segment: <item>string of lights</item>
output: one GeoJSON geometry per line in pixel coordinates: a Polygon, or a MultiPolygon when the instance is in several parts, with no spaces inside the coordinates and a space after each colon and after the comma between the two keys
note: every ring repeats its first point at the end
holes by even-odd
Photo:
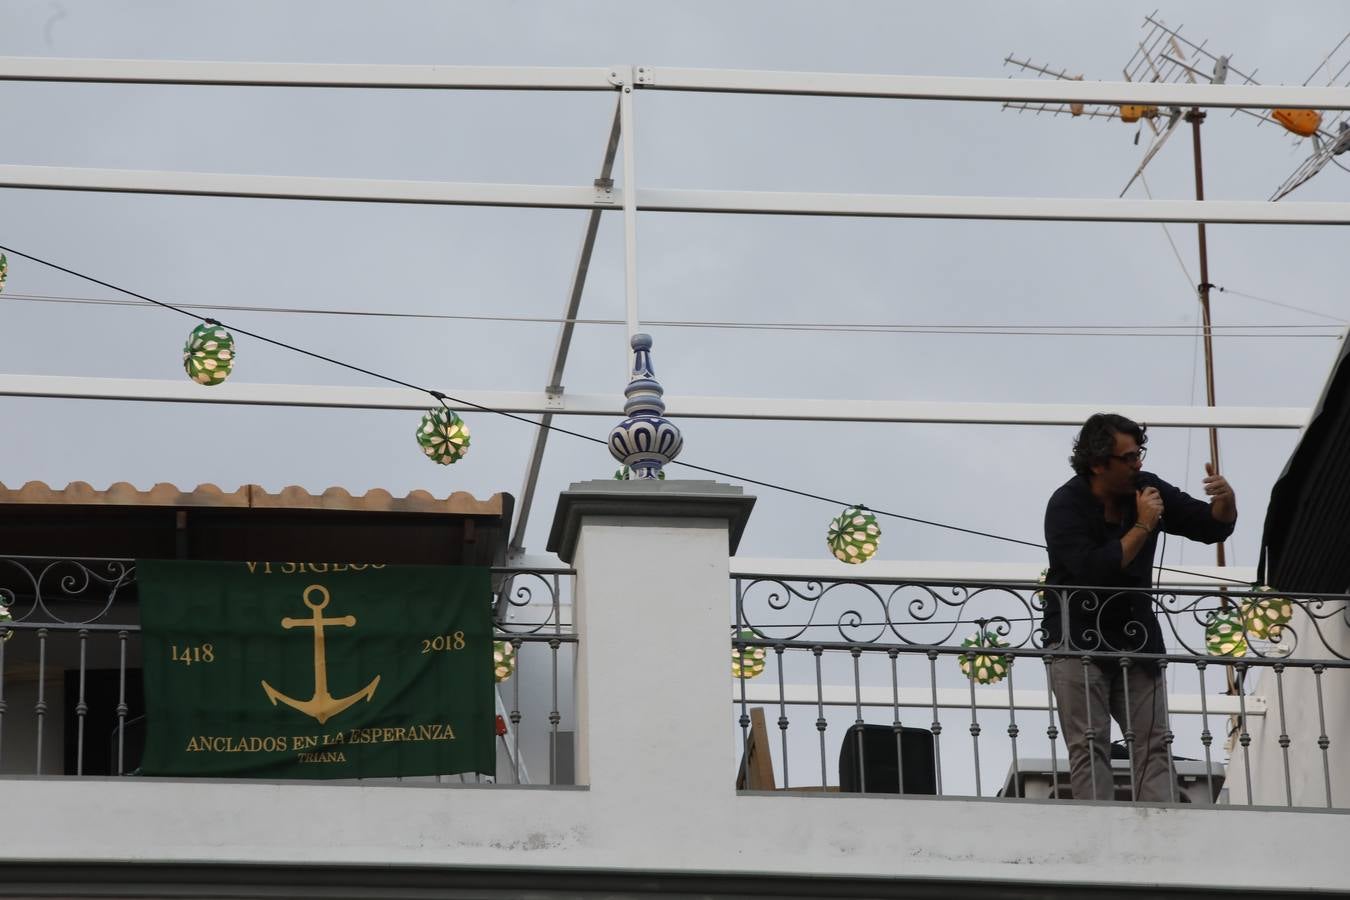
{"type": "MultiPolygon", "coordinates": [[[[165,302],[0,243],[0,250],[51,269],[202,322],[190,335],[185,352],[185,362],[190,376],[205,384],[217,384],[223,381],[232,363],[233,337],[228,333],[216,340],[211,339],[229,331],[382,381],[425,393],[441,405],[424,416],[418,439],[427,455],[437,462],[453,462],[462,457],[469,444],[466,429],[455,446],[457,416],[446,407],[447,401],[608,447],[608,441],[556,425],[472,402],[312,350],[211,318],[203,318],[182,305],[165,302]],[[217,361],[222,347],[209,344],[223,344],[227,340],[225,374],[204,381],[194,374],[192,349],[196,346],[208,361],[217,361]],[[424,439],[424,433],[440,439],[434,445],[424,439]]],[[[1046,549],[1043,544],[854,503],[730,472],[676,460],[671,463],[692,470],[846,508],[846,512],[836,522],[856,514],[855,522],[870,521],[874,531],[876,515],[922,525],[1037,549],[1046,549]]],[[[1168,572],[1246,585],[1242,580],[1166,567],[1168,572]]],[[[203,370],[210,376],[215,366],[203,370]]]]}

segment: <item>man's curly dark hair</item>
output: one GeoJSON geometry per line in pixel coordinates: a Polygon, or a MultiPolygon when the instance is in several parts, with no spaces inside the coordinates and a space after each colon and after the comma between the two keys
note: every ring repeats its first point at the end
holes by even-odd
{"type": "Polygon", "coordinates": [[[1124,434],[1133,437],[1141,449],[1147,444],[1146,427],[1118,414],[1106,413],[1097,413],[1088,418],[1075,438],[1070,463],[1076,473],[1089,478],[1093,464],[1103,463],[1113,455],[1116,434],[1124,434]]]}

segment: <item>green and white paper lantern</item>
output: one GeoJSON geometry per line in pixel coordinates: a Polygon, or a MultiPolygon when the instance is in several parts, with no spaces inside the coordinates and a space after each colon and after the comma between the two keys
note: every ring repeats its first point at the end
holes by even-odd
{"type": "MultiPolygon", "coordinates": [[[[1247,599],[1242,608],[1242,620],[1250,637],[1254,639],[1279,641],[1284,626],[1292,620],[1293,612],[1293,605],[1291,601],[1282,597],[1256,598],[1247,599]]],[[[1271,592],[1272,588],[1265,586],[1258,589],[1263,592],[1271,592]]]]}
{"type": "Polygon", "coordinates": [[[514,672],[516,664],[516,647],[510,641],[496,641],[493,645],[494,675],[496,683],[501,683],[509,679],[514,672]]]}
{"type": "Polygon", "coordinates": [[[185,371],[192,380],[202,385],[213,386],[223,383],[230,374],[235,360],[234,339],[226,329],[219,325],[204,323],[194,328],[189,335],[184,347],[183,359],[185,371]]]}
{"type": "MultiPolygon", "coordinates": [[[[763,673],[766,663],[766,648],[757,646],[747,646],[743,648],[733,646],[731,657],[731,669],[733,677],[751,679],[763,673]]],[[[737,633],[735,640],[739,641],[754,640],[760,637],[753,630],[742,630],[737,633]]]]}
{"type": "Polygon", "coordinates": [[[1206,650],[1211,656],[1241,657],[1246,655],[1248,646],[1241,613],[1235,610],[1216,610],[1209,613],[1206,620],[1205,637],[1206,650]]]}
{"type": "Polygon", "coordinates": [[[423,416],[416,437],[426,456],[438,464],[447,465],[457,462],[466,455],[470,442],[470,434],[466,424],[456,413],[443,407],[431,409],[423,416]]]}
{"type": "MultiPolygon", "coordinates": [[[[981,685],[989,685],[997,683],[1005,677],[1012,662],[1011,656],[985,653],[971,653],[958,656],[959,667],[964,675],[981,685]]],[[[961,643],[964,648],[988,649],[1004,648],[1010,646],[993,632],[986,630],[975,634],[961,643]]]]}
{"type": "Polygon", "coordinates": [[[835,558],[848,564],[861,564],[870,559],[876,552],[881,531],[874,514],[867,510],[855,507],[846,510],[831,522],[827,535],[827,545],[835,558]]]}
{"type": "Polygon", "coordinates": [[[2,291],[6,282],[8,266],[6,254],[0,253],[0,291],[2,291]]]}

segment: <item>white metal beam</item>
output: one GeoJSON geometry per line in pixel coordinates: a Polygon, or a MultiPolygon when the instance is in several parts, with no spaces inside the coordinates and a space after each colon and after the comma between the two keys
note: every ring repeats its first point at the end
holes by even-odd
{"type": "Polygon", "coordinates": [[[1336,202],[1273,203],[1268,201],[1172,200],[859,194],[709,190],[645,189],[638,191],[638,209],[645,211],[870,217],[1065,221],[1100,221],[1166,223],[1283,224],[1350,224],[1350,203],[1336,202]]]}
{"type": "MultiPolygon", "coordinates": [[[[636,86],[644,89],[971,101],[1123,103],[1210,107],[1350,109],[1350,89],[1338,87],[1179,84],[824,73],[640,66],[636,70],[636,86]]],[[[309,87],[536,90],[615,90],[631,67],[560,67],[330,64],[18,57],[0,57],[0,80],[23,81],[309,87]]]]}
{"type": "Polygon", "coordinates": [[[668,414],[675,417],[831,421],[877,421],[963,424],[1081,425],[1089,416],[1104,409],[1112,409],[1151,426],[1264,428],[1303,428],[1311,412],[1307,408],[1275,407],[1146,406],[1134,404],[1039,404],[791,398],[686,397],[666,395],[668,414]]]}
{"type": "Polygon", "coordinates": [[[1078,102],[1100,104],[1146,104],[1181,107],[1350,109],[1350,88],[1270,85],[1220,85],[1177,83],[1152,83],[829,73],[642,66],[637,69],[637,86],[646,89],[685,91],[994,102],[1009,101],[1036,103],[1078,102]]]}
{"type": "Polygon", "coordinates": [[[65,190],[279,199],[407,203],[546,208],[594,208],[617,207],[620,199],[608,200],[592,186],[560,186],[414,181],[288,176],[0,165],[0,187],[65,190]]]}
{"type": "Polygon", "coordinates": [[[626,326],[625,351],[621,358],[625,361],[624,372],[632,372],[632,367],[626,364],[631,358],[629,347],[632,338],[639,330],[637,242],[636,228],[638,192],[635,164],[636,146],[632,89],[631,85],[624,85],[619,102],[622,138],[624,174],[623,205],[624,253],[625,271],[625,322],[626,326]]]}
{"type": "MultiPolygon", "coordinates": [[[[602,213],[600,209],[593,209],[588,216],[571,282],[545,391],[548,397],[560,397],[563,392],[562,378],[575,328],[575,322],[584,290],[602,213]]],[[[540,471],[550,432],[547,427],[540,427],[534,435],[508,549],[514,558],[524,552],[523,540],[530,516],[540,471]]],[[[612,174],[621,132],[621,111],[617,103],[596,185],[604,189],[612,188],[612,174]]],[[[547,412],[541,415],[541,424],[545,426],[552,424],[553,412],[547,412]]]]}
{"type": "MultiPolygon", "coordinates": [[[[1106,407],[1154,427],[1220,427],[1256,429],[1297,429],[1305,426],[1311,410],[1297,407],[1144,406],[1128,404],[1031,404],[720,397],[666,395],[668,414],[675,418],[816,421],[897,422],[963,424],[1075,425],[1106,407]]],[[[238,404],[247,405],[384,409],[424,409],[435,402],[427,395],[413,389],[322,385],[253,384],[234,381],[208,388],[184,379],[167,380],[0,374],[0,396],[238,404]]],[[[618,394],[566,394],[552,397],[547,392],[448,390],[456,399],[446,401],[455,410],[472,412],[482,407],[520,414],[589,415],[622,418],[624,397],[618,394]]]]}
{"type": "MultiPolygon", "coordinates": [[[[1350,202],[1287,202],[988,197],[659,189],[638,189],[636,209],[642,211],[750,214],[1018,220],[1257,224],[1350,224],[1350,202]]],[[[0,187],[14,188],[306,200],[412,203],[544,208],[620,209],[624,202],[623,190],[601,191],[592,186],[566,186],[414,181],[0,165],[0,187]]]]}
{"type": "Polygon", "coordinates": [[[21,81],[306,87],[540,90],[614,90],[620,69],[611,67],[560,67],[333,64],[12,57],[0,57],[0,80],[21,81]]]}

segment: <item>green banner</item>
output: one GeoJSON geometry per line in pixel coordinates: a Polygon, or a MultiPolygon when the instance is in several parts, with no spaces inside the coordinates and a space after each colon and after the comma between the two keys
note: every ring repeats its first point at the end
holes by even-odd
{"type": "Polygon", "coordinates": [[[269,562],[190,562],[144,560],[136,563],[143,637],[147,733],[141,775],[327,779],[495,772],[496,755],[489,572],[482,567],[385,566],[376,564],[269,562]]]}

